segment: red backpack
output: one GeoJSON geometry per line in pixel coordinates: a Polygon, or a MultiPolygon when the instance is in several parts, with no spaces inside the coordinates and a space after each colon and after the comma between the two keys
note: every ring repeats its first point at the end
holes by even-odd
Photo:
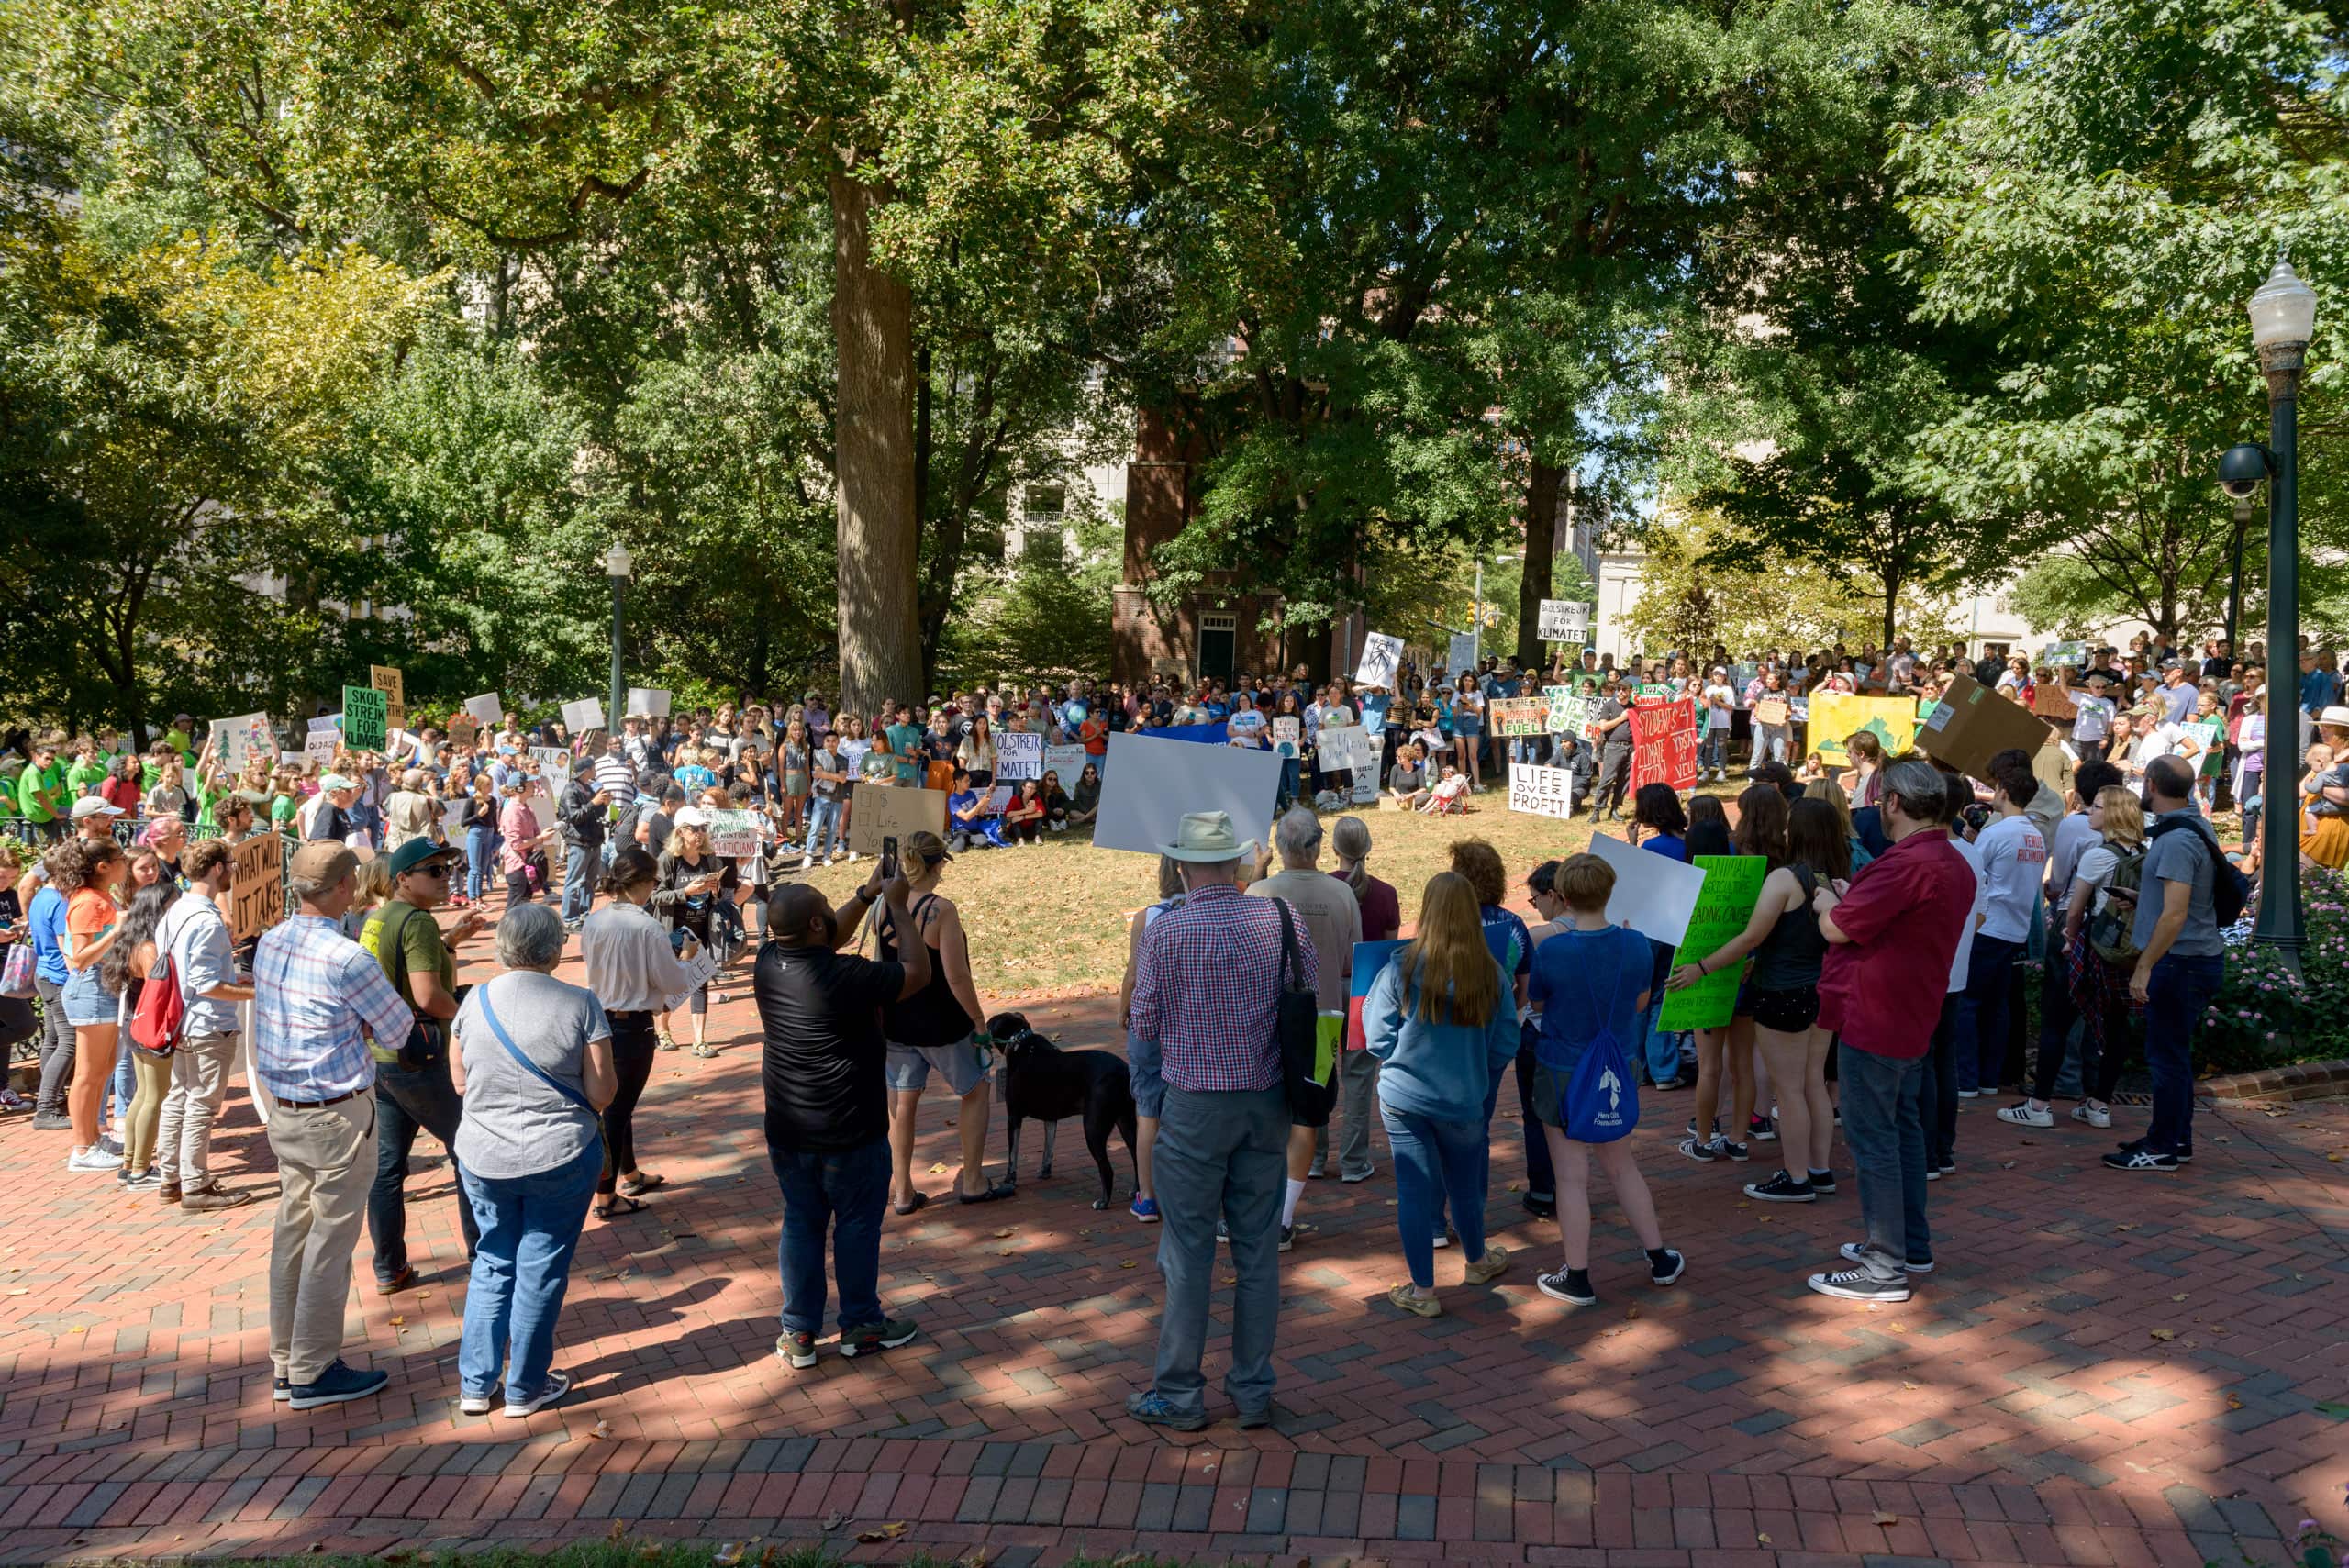
{"type": "Polygon", "coordinates": [[[185,1027],[185,1002],[170,958],[170,940],[158,929],[155,958],[149,970],[129,1027],[133,1044],[155,1055],[169,1055],[181,1045],[185,1027]]]}

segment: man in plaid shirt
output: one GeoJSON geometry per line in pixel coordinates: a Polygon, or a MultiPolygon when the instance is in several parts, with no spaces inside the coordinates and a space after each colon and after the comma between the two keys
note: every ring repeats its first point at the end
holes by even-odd
{"type": "Polygon", "coordinates": [[[351,1370],[340,1358],[353,1251],[376,1169],[375,1069],[366,1035],[396,1048],[406,1040],[415,1018],[372,954],[344,935],[340,922],[355,896],[356,856],[339,841],[322,840],[305,845],[291,861],[289,890],[299,910],[260,936],[253,961],[255,1073],[275,1104],[266,1130],[282,1175],[271,1262],[271,1343],[275,1396],[300,1410],[362,1398],[380,1391],[389,1374],[351,1370]]]}
{"type": "Polygon", "coordinates": [[[1225,1384],[1243,1429],[1268,1426],[1273,1418],[1273,1350],[1279,1309],[1278,1229],[1291,1118],[1284,1087],[1275,1016],[1281,986],[1284,919],[1294,934],[1306,977],[1316,973],[1317,955],[1302,919],[1285,905],[1244,896],[1238,884],[1243,847],[1225,812],[1186,814],[1164,855],[1182,862],[1186,901],[1152,923],[1142,938],[1130,1013],[1133,1035],[1160,1044],[1166,1091],[1153,1161],[1154,1184],[1164,1222],[1159,1257],[1166,1295],[1153,1387],[1129,1398],[1128,1412],[1143,1422],[1195,1431],[1207,1425],[1202,1365],[1218,1218],[1228,1224],[1235,1274],[1231,1366],[1225,1384]]]}

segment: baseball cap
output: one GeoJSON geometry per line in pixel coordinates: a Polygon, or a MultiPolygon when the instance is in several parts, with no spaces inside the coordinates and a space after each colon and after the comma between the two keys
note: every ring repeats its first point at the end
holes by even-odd
{"type": "Polygon", "coordinates": [[[674,827],[706,828],[710,826],[710,818],[707,812],[697,807],[688,806],[676,813],[673,820],[674,827]]]}
{"type": "Polygon", "coordinates": [[[120,809],[101,797],[92,796],[75,802],[72,809],[72,820],[78,822],[97,816],[118,816],[123,814],[120,809]]]}
{"type": "Polygon", "coordinates": [[[390,871],[395,879],[435,859],[455,857],[458,852],[452,846],[435,843],[428,838],[416,838],[404,842],[390,857],[390,871]]]}
{"type": "Polygon", "coordinates": [[[584,756],[574,761],[572,767],[574,775],[590,773],[596,768],[596,762],[595,759],[584,756]]]}
{"type": "Polygon", "coordinates": [[[322,887],[332,887],[352,874],[358,863],[358,857],[350,848],[331,840],[319,840],[306,844],[294,854],[289,872],[293,878],[322,887]]]}
{"type": "Polygon", "coordinates": [[[357,782],[339,773],[329,773],[321,776],[318,782],[320,792],[328,792],[358,788],[357,782]]]}

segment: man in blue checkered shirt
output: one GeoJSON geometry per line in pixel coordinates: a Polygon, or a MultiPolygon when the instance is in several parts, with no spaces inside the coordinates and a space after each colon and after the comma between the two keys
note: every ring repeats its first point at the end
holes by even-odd
{"type": "Polygon", "coordinates": [[[395,1048],[406,1043],[415,1018],[374,957],[343,934],[340,923],[355,895],[356,855],[339,841],[306,843],[292,859],[288,892],[298,910],[260,936],[253,961],[255,1073],[273,1103],[266,1131],[281,1173],[281,1196],[271,1257],[271,1342],[275,1396],[302,1410],[373,1396],[389,1381],[387,1373],[350,1369],[340,1356],[354,1248],[377,1166],[375,1071],[367,1035],[395,1048]]]}

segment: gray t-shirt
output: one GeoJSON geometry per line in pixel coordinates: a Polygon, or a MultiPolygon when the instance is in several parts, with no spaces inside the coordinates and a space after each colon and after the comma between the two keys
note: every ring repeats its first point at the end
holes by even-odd
{"type": "Polygon", "coordinates": [[[2150,841],[2143,871],[2132,939],[2141,951],[2149,944],[2167,895],[2160,882],[2188,883],[2191,889],[2186,923],[2168,952],[2181,956],[2221,956],[2224,950],[2215,914],[2213,895],[2214,852],[2205,830],[2189,820],[2199,816],[2190,807],[2165,814],[2147,824],[2149,831],[2159,823],[2180,820],[2181,824],[2150,841]]]}
{"type": "Polygon", "coordinates": [[[512,1059],[481,1013],[484,992],[514,1045],[543,1072],[584,1096],[585,1047],[611,1033],[603,1011],[591,992],[534,971],[508,971],[471,990],[454,1022],[465,1079],[463,1112],[453,1151],[462,1165],[478,1176],[507,1180],[551,1170],[580,1157],[598,1138],[598,1119],[591,1110],[563,1095],[512,1059]]]}

